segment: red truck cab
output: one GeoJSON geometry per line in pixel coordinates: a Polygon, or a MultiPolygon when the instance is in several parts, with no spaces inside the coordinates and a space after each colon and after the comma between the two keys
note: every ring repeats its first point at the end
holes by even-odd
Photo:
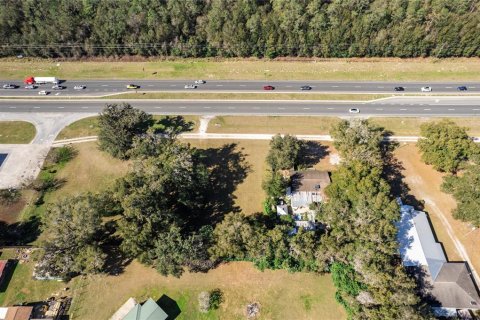
{"type": "Polygon", "coordinates": [[[25,84],[30,85],[35,84],[35,80],[34,77],[30,76],[28,77],[26,77],[24,81],[25,84]]]}

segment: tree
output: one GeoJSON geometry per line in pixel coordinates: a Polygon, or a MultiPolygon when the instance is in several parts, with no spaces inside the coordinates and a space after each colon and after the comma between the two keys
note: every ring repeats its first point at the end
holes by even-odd
{"type": "Polygon", "coordinates": [[[85,194],[72,198],[66,198],[48,207],[43,218],[43,228],[46,236],[45,251],[42,259],[43,272],[62,277],[68,277],[78,273],[96,273],[102,271],[106,256],[103,252],[100,246],[104,229],[99,211],[96,207],[97,201],[93,195],[89,194],[85,194]]]}
{"type": "Polygon", "coordinates": [[[140,110],[134,108],[128,104],[116,105],[118,104],[108,104],[99,117],[99,145],[100,149],[107,152],[117,158],[124,159],[128,158],[128,152],[132,147],[134,138],[145,134],[152,123],[152,116],[140,110]]]}
{"type": "Polygon", "coordinates": [[[480,188],[479,190],[480,182],[480,166],[476,165],[471,165],[459,176],[446,176],[442,185],[442,190],[453,195],[457,202],[457,208],[454,209],[453,214],[454,217],[463,221],[471,223],[476,227],[480,227],[480,188]]]}
{"type": "Polygon", "coordinates": [[[425,163],[433,165],[435,169],[444,172],[456,173],[461,166],[475,153],[478,153],[477,148],[466,132],[466,128],[460,127],[453,122],[448,120],[444,120],[439,122],[432,122],[421,124],[421,132],[422,138],[416,143],[422,154],[422,158],[425,163]]]}
{"type": "Polygon", "coordinates": [[[288,135],[288,134],[282,137],[279,133],[272,138],[270,142],[270,149],[266,160],[273,172],[280,170],[291,169],[298,165],[299,158],[299,154],[301,149],[301,142],[294,136],[288,135]]]}
{"type": "Polygon", "coordinates": [[[345,161],[352,161],[357,160],[372,165],[380,165],[382,162],[381,144],[383,139],[384,130],[371,124],[366,120],[359,120],[355,119],[351,121],[343,120],[331,129],[331,135],[334,141],[334,147],[338,150],[345,161]]]}

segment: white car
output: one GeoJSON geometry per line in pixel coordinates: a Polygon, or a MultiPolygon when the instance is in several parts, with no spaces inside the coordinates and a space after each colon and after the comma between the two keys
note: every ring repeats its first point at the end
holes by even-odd
{"type": "Polygon", "coordinates": [[[195,82],[193,83],[198,84],[204,84],[207,82],[204,80],[195,80],[195,82]]]}
{"type": "Polygon", "coordinates": [[[37,85],[31,84],[26,86],[25,85],[25,89],[36,89],[39,87],[37,85]]]}
{"type": "Polygon", "coordinates": [[[52,86],[52,89],[55,90],[62,90],[66,88],[66,87],[58,85],[56,85],[52,86]]]}
{"type": "Polygon", "coordinates": [[[198,87],[195,85],[185,85],[184,88],[187,89],[195,89],[198,87]]]}
{"type": "Polygon", "coordinates": [[[421,90],[423,92],[431,92],[432,90],[432,88],[427,86],[428,87],[422,87],[421,90]]]}
{"type": "Polygon", "coordinates": [[[360,110],[357,108],[350,108],[349,111],[349,113],[360,113],[360,110]]]}
{"type": "Polygon", "coordinates": [[[86,89],[86,86],[84,85],[76,85],[78,86],[74,86],[74,90],[81,90],[86,89]]]}
{"type": "Polygon", "coordinates": [[[37,93],[40,95],[47,95],[51,92],[44,90],[42,90],[37,93]]]}

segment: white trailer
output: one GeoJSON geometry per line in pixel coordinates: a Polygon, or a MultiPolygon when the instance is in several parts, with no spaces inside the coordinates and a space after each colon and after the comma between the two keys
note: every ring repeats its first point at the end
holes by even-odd
{"type": "Polygon", "coordinates": [[[38,84],[45,84],[49,83],[58,84],[59,82],[58,78],[54,77],[34,77],[35,83],[38,84]]]}

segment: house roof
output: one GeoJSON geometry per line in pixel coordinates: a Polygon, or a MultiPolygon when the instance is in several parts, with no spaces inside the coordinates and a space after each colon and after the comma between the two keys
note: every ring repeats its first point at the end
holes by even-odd
{"type": "Polygon", "coordinates": [[[399,244],[399,249],[404,266],[414,266],[424,271],[422,278],[426,284],[425,288],[433,297],[435,301],[431,304],[436,307],[460,309],[480,309],[480,297],[473,278],[465,262],[448,262],[442,248],[441,244],[437,242],[434,235],[426,213],[415,210],[412,206],[404,205],[399,201],[401,208],[401,218],[397,225],[398,232],[397,237],[399,244]]]}
{"type": "Polygon", "coordinates": [[[135,299],[131,297],[120,307],[110,319],[111,320],[120,320],[124,319],[127,314],[137,305],[137,303],[135,299]]]}
{"type": "Polygon", "coordinates": [[[122,320],[166,320],[168,317],[167,313],[160,308],[156,302],[150,298],[142,305],[136,304],[134,308],[129,311],[127,315],[122,320]]]}
{"type": "Polygon", "coordinates": [[[436,279],[433,284],[432,294],[438,301],[438,305],[444,307],[468,309],[480,309],[480,297],[474,283],[470,272],[465,262],[448,262],[443,265],[436,279]]]}
{"type": "Polygon", "coordinates": [[[13,307],[8,307],[8,309],[6,315],[5,320],[28,320],[30,319],[33,308],[32,306],[15,306],[13,307]]]}
{"type": "Polygon", "coordinates": [[[312,170],[308,170],[304,171],[294,171],[290,174],[293,181],[293,192],[300,192],[304,191],[309,192],[314,192],[322,190],[329,185],[331,181],[328,172],[324,171],[312,170]]]}

